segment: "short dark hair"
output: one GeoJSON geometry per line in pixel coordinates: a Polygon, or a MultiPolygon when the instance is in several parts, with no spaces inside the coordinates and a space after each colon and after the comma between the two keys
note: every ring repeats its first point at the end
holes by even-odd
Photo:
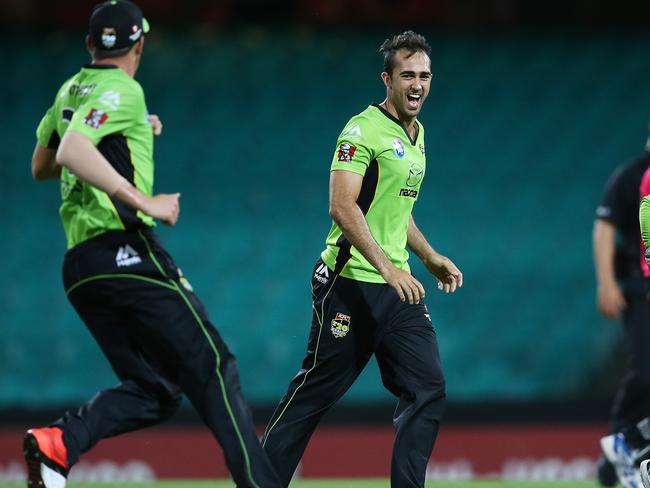
{"type": "Polygon", "coordinates": [[[123,48],[114,50],[105,50],[99,49],[95,47],[92,52],[92,56],[95,60],[99,60],[109,58],[114,58],[122,56],[130,52],[133,46],[128,46],[123,48]]]}
{"type": "Polygon", "coordinates": [[[422,52],[429,56],[431,52],[431,47],[423,36],[411,30],[409,30],[385,40],[380,46],[379,51],[384,56],[384,71],[391,74],[394,67],[394,58],[397,51],[401,49],[407,49],[412,54],[418,52],[422,52]]]}

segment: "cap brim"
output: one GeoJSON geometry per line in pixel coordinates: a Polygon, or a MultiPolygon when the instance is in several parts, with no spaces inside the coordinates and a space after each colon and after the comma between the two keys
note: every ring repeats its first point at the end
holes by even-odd
{"type": "Polygon", "coordinates": [[[143,33],[148,33],[150,29],[150,26],[146,18],[143,17],[142,20],[142,25],[143,33]]]}

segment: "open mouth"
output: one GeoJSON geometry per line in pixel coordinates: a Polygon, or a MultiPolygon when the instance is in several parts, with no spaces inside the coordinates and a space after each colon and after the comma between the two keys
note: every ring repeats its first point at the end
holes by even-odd
{"type": "Polygon", "coordinates": [[[408,94],[407,97],[407,104],[410,109],[414,110],[418,108],[419,108],[420,103],[421,99],[421,95],[419,94],[408,94]]]}

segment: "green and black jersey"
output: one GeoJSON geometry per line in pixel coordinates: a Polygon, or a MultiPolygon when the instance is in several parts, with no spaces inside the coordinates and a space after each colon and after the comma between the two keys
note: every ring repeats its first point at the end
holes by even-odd
{"type": "MultiPolygon", "coordinates": [[[[115,66],[97,65],[86,65],[81,71],[64,83],[58,92],[53,105],[46,113],[37,129],[37,139],[39,144],[45,147],[55,149],[66,131],[71,130],[86,135],[119,173],[146,195],[152,195],[154,170],[153,157],[153,136],[142,88],[139,83],[115,66]]],[[[153,219],[115,199],[111,199],[106,193],[82,181],[64,167],[61,174],[61,188],[62,202],[60,212],[69,248],[108,230],[126,230],[155,225],[153,219]]]]}
{"type": "MultiPolygon", "coordinates": [[[[357,202],[365,216],[372,235],[387,256],[396,267],[409,271],[407,244],[408,226],[413,206],[419,195],[420,186],[425,173],[426,164],[423,127],[419,122],[416,140],[412,141],[400,121],[378,105],[371,105],[366,110],[350,119],[339,136],[331,167],[332,171],[351,171],[363,176],[362,186],[357,202]]],[[[380,274],[343,235],[341,230],[334,221],[326,240],[326,249],[320,254],[325,264],[346,278],[367,282],[385,283],[380,274]]]]}

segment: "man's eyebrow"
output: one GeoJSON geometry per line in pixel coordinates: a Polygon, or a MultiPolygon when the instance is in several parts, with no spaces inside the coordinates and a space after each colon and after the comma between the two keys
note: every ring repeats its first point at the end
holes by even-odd
{"type": "MultiPolygon", "coordinates": [[[[412,70],[405,70],[400,72],[400,75],[405,74],[409,74],[414,75],[416,72],[412,70]]],[[[423,74],[430,75],[432,74],[431,71],[426,70],[424,71],[419,72],[420,75],[425,75],[423,74]]]]}

